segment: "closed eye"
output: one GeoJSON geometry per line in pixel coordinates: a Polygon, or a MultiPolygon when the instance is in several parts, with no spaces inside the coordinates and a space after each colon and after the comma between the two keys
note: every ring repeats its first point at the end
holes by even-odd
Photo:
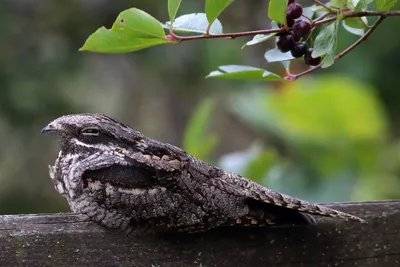
{"type": "Polygon", "coordinates": [[[81,134],[85,136],[99,136],[100,133],[98,129],[96,128],[85,128],[81,130],[81,134]]]}

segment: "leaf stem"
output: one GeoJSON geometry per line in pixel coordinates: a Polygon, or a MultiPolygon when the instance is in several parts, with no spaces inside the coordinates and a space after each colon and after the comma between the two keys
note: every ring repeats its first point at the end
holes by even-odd
{"type": "Polygon", "coordinates": [[[319,21],[332,14],[332,13],[327,12],[323,14],[319,17],[313,20],[313,23],[317,23],[315,22],[319,21]]]}

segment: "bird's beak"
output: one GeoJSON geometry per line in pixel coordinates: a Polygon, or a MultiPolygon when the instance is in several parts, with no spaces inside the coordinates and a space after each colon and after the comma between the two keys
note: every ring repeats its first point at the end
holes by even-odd
{"type": "Polygon", "coordinates": [[[49,124],[41,130],[41,133],[56,132],[57,130],[57,129],[53,124],[49,124]]]}

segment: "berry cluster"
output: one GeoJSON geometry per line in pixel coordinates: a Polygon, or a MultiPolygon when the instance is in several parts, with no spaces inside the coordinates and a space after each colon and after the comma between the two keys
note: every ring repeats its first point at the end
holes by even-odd
{"type": "MultiPolygon", "coordinates": [[[[312,48],[308,48],[307,43],[304,41],[300,42],[300,40],[306,38],[310,34],[311,30],[311,26],[310,22],[303,20],[294,21],[303,15],[303,10],[300,4],[296,3],[295,0],[289,0],[286,13],[286,18],[287,26],[289,29],[282,33],[280,33],[276,44],[279,50],[284,53],[290,51],[293,57],[298,58],[304,56],[304,60],[307,65],[315,66],[319,64],[322,58],[311,58],[312,48]]],[[[277,25],[282,28],[285,25],[279,24],[277,25]]]]}

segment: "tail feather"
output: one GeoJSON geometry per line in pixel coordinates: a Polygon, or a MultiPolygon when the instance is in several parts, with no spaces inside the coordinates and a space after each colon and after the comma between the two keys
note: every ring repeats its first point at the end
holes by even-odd
{"type": "Polygon", "coordinates": [[[257,226],[280,225],[306,225],[315,223],[315,219],[311,215],[294,210],[261,202],[253,199],[248,199],[246,203],[249,209],[248,215],[236,219],[232,219],[227,221],[224,225],[237,226],[257,226]]]}
{"type": "Polygon", "coordinates": [[[300,211],[306,213],[324,216],[329,217],[341,218],[343,219],[357,221],[362,223],[366,223],[366,221],[358,217],[336,210],[330,208],[315,204],[310,203],[306,201],[295,198],[288,195],[277,192],[257,185],[256,190],[252,192],[252,197],[253,197],[264,202],[283,207],[300,211]]]}
{"type": "Polygon", "coordinates": [[[227,173],[226,175],[212,180],[213,185],[232,194],[239,196],[244,196],[250,199],[261,201],[261,202],[277,206],[310,214],[339,218],[365,223],[367,222],[360,218],[343,212],[319,205],[310,203],[306,201],[295,198],[285,194],[280,193],[262,186],[248,179],[233,173],[227,173]]]}

